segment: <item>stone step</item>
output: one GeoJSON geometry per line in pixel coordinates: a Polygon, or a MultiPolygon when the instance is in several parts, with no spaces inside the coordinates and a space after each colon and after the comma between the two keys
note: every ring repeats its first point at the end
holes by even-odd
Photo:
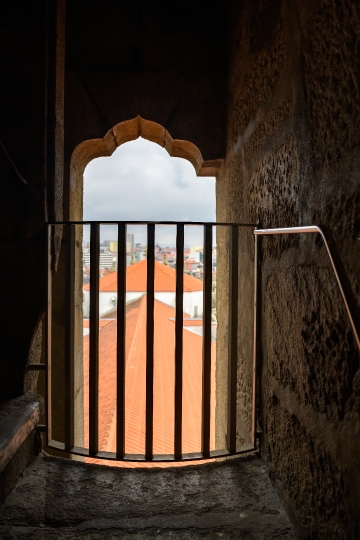
{"type": "Polygon", "coordinates": [[[88,464],[40,454],[29,467],[2,507],[0,519],[0,538],[63,539],[87,538],[92,539],[122,538],[141,539],[155,538],[184,539],[208,538],[285,539],[294,539],[295,535],[283,506],[267,475],[265,463],[257,456],[245,457],[200,465],[165,468],[123,468],[88,464]]]}

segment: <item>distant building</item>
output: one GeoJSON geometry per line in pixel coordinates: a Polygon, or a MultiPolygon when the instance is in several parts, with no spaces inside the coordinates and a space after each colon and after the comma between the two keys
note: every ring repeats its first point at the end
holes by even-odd
{"type": "Polygon", "coordinates": [[[119,252],[118,251],[118,241],[110,241],[109,248],[110,248],[110,252],[115,253],[119,252]]]}
{"type": "Polygon", "coordinates": [[[130,245],[131,251],[134,247],[134,234],[132,233],[127,233],[126,238],[127,243],[130,245]]]}
{"type": "Polygon", "coordinates": [[[189,258],[184,261],[184,268],[186,273],[191,274],[196,273],[200,264],[199,260],[193,259],[194,258],[189,258]]]}
{"type": "MultiPolygon", "coordinates": [[[[174,269],[159,262],[155,262],[155,298],[168,306],[175,307],[176,273],[174,269]]],[[[147,286],[147,261],[145,259],[127,267],[126,278],[126,302],[134,300],[146,294],[147,286]]],[[[184,274],[184,283],[183,310],[192,317],[202,317],[203,309],[203,282],[191,276],[184,274]]],[[[99,312],[101,317],[114,310],[117,304],[117,272],[113,272],[100,279],[99,286],[99,312]]],[[[83,307],[84,318],[89,318],[90,287],[89,283],[83,287],[84,298],[83,307]]]]}
{"type": "Polygon", "coordinates": [[[203,253],[204,251],[202,246],[191,246],[190,249],[189,258],[194,259],[200,262],[203,262],[203,253]]]}
{"type": "MultiPolygon", "coordinates": [[[[107,268],[110,269],[114,268],[114,258],[115,256],[116,267],[117,269],[117,256],[112,253],[109,251],[105,252],[101,252],[100,254],[99,261],[99,268],[103,270],[103,269],[107,268]]],[[[90,253],[84,250],[83,255],[83,265],[86,266],[90,266],[90,253]]]]}
{"type": "MultiPolygon", "coordinates": [[[[109,251],[113,253],[117,253],[118,251],[118,240],[105,240],[100,244],[102,248],[106,248],[102,250],[105,251],[109,251]]],[[[126,236],[126,245],[127,253],[131,253],[134,247],[134,234],[129,232],[126,236]]]]}

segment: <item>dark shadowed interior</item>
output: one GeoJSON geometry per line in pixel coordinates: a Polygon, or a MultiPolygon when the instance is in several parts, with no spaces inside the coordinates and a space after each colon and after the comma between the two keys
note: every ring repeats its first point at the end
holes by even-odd
{"type": "MultiPolygon", "coordinates": [[[[25,525],[15,512],[7,514],[6,505],[18,488],[13,486],[40,449],[35,425],[40,421],[29,404],[31,393],[44,393],[43,374],[28,369],[28,365],[45,361],[44,317],[47,291],[46,222],[82,219],[83,169],[95,156],[110,155],[119,145],[140,135],[167,148],[170,154],[188,158],[202,176],[216,175],[216,220],[225,223],[255,223],[261,228],[320,225],[330,238],[358,333],[360,317],[360,6],[351,0],[256,0],[166,3],[161,0],[126,1],[102,0],[43,0],[35,2],[7,3],[0,19],[1,96],[0,161],[1,186],[0,209],[0,289],[1,293],[0,424],[9,413],[19,424],[7,423],[0,435],[9,428],[16,441],[6,462],[6,445],[0,446],[1,501],[12,526],[0,520],[4,536],[16,525],[39,527],[41,520],[25,525]],[[33,422],[25,431],[21,410],[33,422]]],[[[290,517],[294,538],[357,540],[360,536],[360,358],[358,345],[326,250],[318,234],[262,237],[261,252],[258,392],[256,398],[259,447],[253,473],[265,475],[290,517]]],[[[239,298],[237,308],[237,376],[238,442],[251,440],[252,355],[253,299],[254,236],[251,230],[241,230],[238,245],[239,298]]],[[[66,303],[60,285],[64,279],[66,240],[58,228],[52,240],[53,309],[54,375],[59,384],[53,395],[54,429],[60,441],[66,427],[61,422],[65,381],[62,320],[66,303]]],[[[227,242],[219,236],[217,288],[218,331],[216,386],[217,443],[221,446],[226,435],[228,348],[228,323],[227,242]]],[[[146,537],[144,526],[138,537],[150,538],[158,529],[170,538],[196,538],[199,522],[185,521],[188,525],[170,534],[171,525],[158,522],[146,537]]],[[[229,518],[232,530],[221,520],[205,531],[211,539],[223,530],[226,538],[265,538],[257,528],[252,536],[234,526],[235,512],[229,518]]],[[[219,488],[235,498],[236,471],[232,465],[231,472],[219,474],[219,488]]],[[[81,397],[81,367],[75,374],[75,390],[81,397]]],[[[80,467],[85,479],[89,465],[70,462],[62,467],[80,467]]],[[[40,499],[41,483],[33,481],[33,498],[40,499]]],[[[212,467],[203,465],[204,490],[212,467]]],[[[65,538],[89,537],[85,528],[65,538]]],[[[77,288],[76,304],[81,311],[82,289],[77,288]]],[[[157,481],[145,475],[142,483],[157,481]]],[[[275,527],[269,538],[278,538],[275,527]]],[[[58,470],[59,482],[67,482],[58,470]]]]}

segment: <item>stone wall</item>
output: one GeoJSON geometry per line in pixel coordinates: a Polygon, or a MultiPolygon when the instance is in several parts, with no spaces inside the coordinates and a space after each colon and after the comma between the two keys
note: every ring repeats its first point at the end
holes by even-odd
{"type": "MultiPolygon", "coordinates": [[[[230,17],[228,129],[225,165],[217,183],[217,220],[236,222],[260,222],[265,228],[317,224],[327,227],[332,233],[354,295],[359,305],[360,287],[360,162],[359,55],[360,11],[351,0],[280,1],[245,1],[240,6],[234,1],[230,17]]],[[[262,455],[269,462],[275,480],[311,538],[357,538],[360,530],[360,496],[359,411],[360,389],[359,354],[326,253],[319,238],[311,235],[263,239],[261,332],[262,348],[260,416],[262,455]]],[[[252,332],[252,296],[253,240],[246,234],[240,237],[239,363],[239,442],[250,438],[250,427],[252,342],[247,335],[252,332]]],[[[226,320],[226,306],[220,301],[227,284],[218,283],[220,319],[226,320]]],[[[224,377],[219,376],[218,396],[223,391],[224,377]]],[[[223,420],[226,413],[220,402],[218,414],[223,420]]],[[[226,325],[218,333],[224,340],[226,325]]],[[[224,375],[226,366],[218,369],[224,375]]]]}

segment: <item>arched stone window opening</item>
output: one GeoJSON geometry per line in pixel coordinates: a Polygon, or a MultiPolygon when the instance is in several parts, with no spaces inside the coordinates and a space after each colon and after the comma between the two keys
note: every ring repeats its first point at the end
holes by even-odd
{"type": "MultiPolygon", "coordinates": [[[[84,171],[89,162],[96,158],[101,157],[111,156],[118,147],[123,144],[141,137],[164,147],[170,156],[186,159],[192,164],[198,176],[204,176],[213,177],[218,175],[223,160],[204,161],[200,151],[192,142],[173,139],[167,130],[158,124],[138,117],[122,122],[108,131],[104,138],[85,141],[77,146],[72,154],[70,170],[69,203],[69,216],[71,221],[82,221],[83,213],[84,171]]],[[[75,446],[87,446],[86,435],[84,440],[83,434],[84,404],[86,410],[86,396],[84,402],[84,385],[83,360],[82,328],[80,323],[83,319],[83,304],[84,294],[82,288],[82,258],[79,249],[75,264],[76,271],[75,284],[75,384],[75,446]]],[[[81,247],[82,239],[82,232],[79,227],[76,238],[77,245],[81,247]]],[[[198,315],[198,302],[196,306],[196,315],[198,315]]]]}
{"type": "Polygon", "coordinates": [[[146,120],[138,116],[133,119],[119,123],[107,132],[103,138],[88,140],[81,143],[76,147],[72,155],[70,167],[70,220],[82,220],[83,210],[82,202],[83,188],[83,176],[85,168],[90,161],[98,157],[110,156],[119,146],[127,142],[132,141],[140,137],[164,147],[171,157],[177,157],[187,159],[194,166],[197,176],[217,176],[223,164],[223,159],[210,160],[204,161],[201,152],[198,147],[189,141],[173,139],[168,131],[158,123],[146,120]]]}

